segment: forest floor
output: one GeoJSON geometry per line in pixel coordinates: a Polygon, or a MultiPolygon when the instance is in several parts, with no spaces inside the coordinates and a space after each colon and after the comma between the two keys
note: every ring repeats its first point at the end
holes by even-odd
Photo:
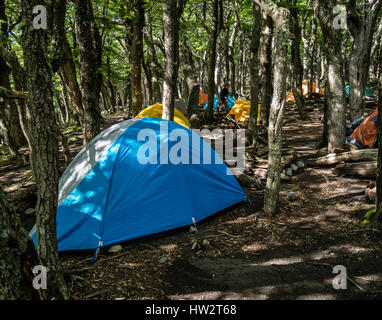
{"type": "MultiPolygon", "coordinates": [[[[64,253],[60,254],[65,269],[76,276],[73,286],[73,299],[302,299],[382,299],[382,238],[380,233],[373,229],[362,229],[359,224],[366,211],[364,190],[369,181],[362,178],[337,176],[332,168],[314,168],[304,167],[291,180],[282,184],[280,213],[271,219],[265,216],[262,211],[263,191],[253,188],[244,188],[252,202],[242,203],[213,216],[198,224],[198,233],[191,233],[187,227],[162,234],[124,243],[122,251],[114,254],[103,252],[94,263],[90,261],[94,251],[64,253]],[[333,271],[335,265],[343,265],[347,271],[347,290],[337,290],[333,288],[332,281],[336,275],[333,271]],[[293,202],[287,201],[286,196],[291,190],[296,194],[297,200],[293,202]]],[[[289,106],[285,117],[290,120],[284,127],[284,150],[295,150],[302,159],[318,153],[316,147],[320,140],[322,129],[321,121],[322,105],[314,104],[309,114],[312,119],[308,121],[299,121],[294,107],[289,106]]],[[[28,201],[33,201],[33,183],[28,165],[9,162],[0,165],[0,182],[11,198],[18,199],[17,195],[30,189],[28,201]]],[[[104,127],[108,126],[123,119],[123,112],[106,117],[104,127]]],[[[70,146],[73,155],[80,150],[80,141],[72,138],[70,146]]],[[[28,228],[34,223],[29,221],[28,228]]]]}

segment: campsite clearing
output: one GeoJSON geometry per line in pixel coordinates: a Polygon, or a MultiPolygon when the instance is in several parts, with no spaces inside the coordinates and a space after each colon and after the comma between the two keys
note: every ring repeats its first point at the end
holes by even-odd
{"type": "MultiPolygon", "coordinates": [[[[361,229],[360,222],[366,212],[364,190],[369,180],[352,177],[337,176],[332,167],[307,167],[299,169],[298,174],[282,184],[281,197],[281,212],[273,220],[264,216],[262,210],[263,191],[256,188],[243,188],[254,202],[240,204],[211,217],[197,224],[198,233],[191,233],[187,227],[158,235],[123,243],[123,250],[115,254],[102,252],[95,262],[91,262],[93,251],[60,253],[64,267],[75,278],[73,299],[294,299],[358,299],[382,297],[382,241],[378,231],[361,229]],[[335,290],[331,283],[335,275],[332,271],[334,265],[344,265],[347,269],[349,280],[347,290],[335,290]],[[291,191],[297,195],[297,199],[290,203],[286,198],[291,191]]],[[[313,121],[296,121],[297,110],[288,110],[286,118],[291,120],[285,126],[285,151],[295,150],[301,158],[326,154],[315,148],[319,141],[322,128],[318,118],[322,105],[314,104],[310,113],[313,121]]],[[[1,164],[1,181],[12,200],[25,195],[34,187],[28,180],[30,167],[10,162],[1,164]]],[[[123,120],[123,113],[108,116],[105,120],[104,129],[123,120]]],[[[78,152],[80,148],[74,140],[70,146],[72,151],[78,152]]],[[[78,132],[71,132],[69,136],[75,136],[78,132]]]]}

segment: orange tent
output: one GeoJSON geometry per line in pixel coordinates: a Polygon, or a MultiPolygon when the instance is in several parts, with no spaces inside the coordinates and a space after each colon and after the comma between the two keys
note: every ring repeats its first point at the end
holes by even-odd
{"type": "Polygon", "coordinates": [[[369,116],[362,121],[362,122],[354,131],[350,136],[350,139],[354,139],[357,143],[356,144],[363,147],[373,148],[376,140],[377,131],[378,113],[378,108],[376,108],[369,116]]]}
{"type": "Polygon", "coordinates": [[[200,94],[199,105],[204,105],[208,100],[208,95],[204,93],[201,90],[200,94]]]}
{"type": "MultiPolygon", "coordinates": [[[[303,80],[302,84],[302,88],[304,97],[308,97],[308,80],[303,80]]],[[[312,84],[312,92],[315,93],[323,94],[323,91],[317,87],[316,83],[314,81],[312,84]]],[[[287,102],[295,102],[295,101],[292,90],[288,93],[286,100],[287,98],[287,102]]]]}

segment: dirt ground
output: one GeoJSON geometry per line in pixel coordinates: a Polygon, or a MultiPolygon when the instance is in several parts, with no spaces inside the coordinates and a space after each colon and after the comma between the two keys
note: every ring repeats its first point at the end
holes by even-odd
{"type": "MultiPolygon", "coordinates": [[[[369,181],[364,179],[334,175],[333,168],[314,168],[304,167],[290,181],[282,183],[280,213],[272,219],[262,213],[263,191],[254,187],[245,189],[251,200],[219,213],[198,224],[198,233],[193,233],[186,228],[124,243],[122,251],[113,255],[104,251],[95,262],[91,263],[92,251],[64,253],[60,255],[65,268],[72,278],[73,299],[260,299],[382,299],[382,234],[374,229],[362,229],[359,224],[365,212],[364,190],[369,181]],[[347,290],[335,290],[331,282],[335,276],[332,268],[337,265],[344,265],[347,271],[347,290]],[[298,200],[291,202],[285,198],[291,190],[296,194],[298,200]]],[[[284,150],[296,150],[301,160],[317,153],[317,147],[322,130],[321,122],[322,106],[315,104],[309,113],[312,120],[302,122],[298,120],[296,110],[289,105],[285,119],[291,119],[284,127],[284,150]]],[[[0,180],[11,197],[17,198],[17,193],[31,188],[30,171],[27,166],[12,164],[0,165],[0,180]]],[[[107,118],[105,127],[121,119],[121,113],[107,118]]],[[[73,153],[80,151],[79,144],[72,144],[73,153]]]]}

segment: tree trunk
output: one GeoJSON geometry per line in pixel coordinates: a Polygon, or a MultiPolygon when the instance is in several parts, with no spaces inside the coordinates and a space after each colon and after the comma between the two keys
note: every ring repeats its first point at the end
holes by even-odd
{"type": "MultiPolygon", "coordinates": [[[[376,176],[377,198],[377,206],[376,219],[379,226],[382,226],[382,118],[380,115],[378,118],[378,150],[377,171],[376,176]]],[[[379,71],[378,88],[378,115],[382,114],[382,75],[379,71]]],[[[378,65],[380,71],[382,68],[382,56],[379,55],[378,65]]]]}
{"type": "MultiPolygon", "coordinates": [[[[292,45],[291,49],[292,61],[292,90],[293,94],[299,113],[300,119],[305,120],[307,119],[306,113],[304,109],[304,99],[302,89],[303,72],[300,54],[301,30],[299,25],[298,12],[296,8],[292,7],[290,10],[290,30],[292,37],[292,45]]],[[[296,0],[291,1],[294,7],[296,4],[296,0]]]]}
{"type": "Polygon", "coordinates": [[[100,114],[99,102],[102,83],[102,74],[100,69],[102,65],[102,51],[100,34],[94,21],[92,4],[90,0],[75,0],[76,24],[77,41],[78,43],[80,59],[80,75],[81,81],[82,99],[84,111],[84,125],[83,129],[84,135],[84,142],[87,143],[100,132],[101,112],[100,114]]]}
{"type": "Polygon", "coordinates": [[[283,118],[286,102],[286,78],[288,50],[289,28],[288,24],[289,18],[289,13],[287,9],[277,6],[272,0],[255,0],[267,14],[271,16],[275,25],[275,49],[274,54],[275,58],[274,63],[274,89],[270,113],[268,133],[268,147],[269,151],[268,158],[268,173],[265,193],[264,198],[264,213],[270,216],[276,214],[279,208],[279,194],[281,183],[280,173],[282,149],[282,128],[283,118]]]}
{"type": "Polygon", "coordinates": [[[187,106],[188,106],[189,117],[190,121],[190,127],[194,129],[199,129],[201,126],[201,122],[199,108],[199,104],[200,86],[196,81],[192,88],[190,93],[187,106]]]}
{"type": "MultiPolygon", "coordinates": [[[[308,73],[308,99],[312,99],[312,88],[315,77],[314,66],[314,62],[316,61],[317,57],[317,51],[316,53],[317,45],[317,25],[315,16],[313,13],[312,20],[312,28],[310,45],[311,47],[311,51],[309,56],[308,73]]],[[[318,86],[320,82],[316,81],[316,85],[318,86]]]]}
{"type": "Polygon", "coordinates": [[[153,96],[152,77],[152,71],[150,67],[151,64],[150,59],[151,58],[147,58],[145,62],[145,59],[142,60],[142,66],[144,70],[146,77],[144,80],[145,87],[144,85],[144,87],[146,91],[147,99],[146,103],[151,105],[154,103],[153,96]]]}
{"type": "Polygon", "coordinates": [[[191,128],[200,128],[201,124],[200,112],[199,108],[200,86],[198,82],[196,69],[193,54],[185,39],[182,45],[183,51],[183,58],[184,62],[183,66],[183,72],[187,82],[188,89],[190,93],[189,94],[187,105],[188,111],[188,116],[190,120],[190,124],[191,128]]]}
{"type": "MultiPolygon", "coordinates": [[[[5,139],[5,142],[13,155],[19,156],[18,149],[27,143],[21,128],[16,104],[13,100],[5,99],[1,99],[0,104],[0,123],[2,133],[5,139]]],[[[0,86],[11,91],[11,86],[9,77],[11,71],[7,64],[5,58],[0,54],[0,86]]],[[[8,28],[7,17],[5,11],[5,2],[0,0],[0,16],[1,22],[0,35],[6,39],[8,38],[8,28]]]]}
{"type": "Polygon", "coordinates": [[[133,32],[132,47],[131,57],[130,72],[131,81],[132,99],[132,105],[131,107],[132,117],[134,117],[142,111],[143,105],[143,96],[141,80],[142,78],[141,72],[142,68],[143,54],[143,39],[144,17],[144,0],[136,0],[134,7],[133,32]]]}
{"type": "Polygon", "coordinates": [[[372,46],[370,56],[370,63],[373,68],[373,70],[371,73],[371,80],[374,81],[378,82],[378,68],[379,64],[378,61],[380,44],[382,37],[382,19],[379,20],[379,21],[377,30],[374,33],[374,39],[372,42],[372,46]]]}
{"type": "Polygon", "coordinates": [[[162,73],[163,75],[162,68],[157,60],[157,56],[152,36],[152,20],[150,12],[146,11],[145,14],[145,25],[144,32],[145,42],[147,46],[148,50],[148,55],[149,57],[147,63],[147,67],[152,73],[152,81],[153,101],[150,103],[157,103],[161,102],[162,98],[160,85],[159,80],[162,73]]]}
{"type": "Polygon", "coordinates": [[[179,63],[179,20],[183,10],[183,6],[182,2],[177,6],[178,1],[174,0],[163,0],[163,13],[164,35],[165,57],[165,68],[163,90],[163,105],[162,118],[168,120],[174,121],[174,104],[176,95],[179,63]]]}
{"type": "Polygon", "coordinates": [[[213,9],[211,18],[212,20],[212,28],[210,33],[209,44],[209,49],[208,72],[208,106],[204,113],[203,120],[204,124],[211,124],[213,120],[214,101],[214,97],[216,89],[216,85],[214,79],[214,74],[216,63],[216,50],[217,40],[219,32],[219,0],[214,0],[213,5],[213,9]]]}
{"type": "MultiPolygon", "coordinates": [[[[12,69],[12,74],[14,81],[14,86],[16,90],[21,91],[26,91],[27,89],[26,85],[27,81],[27,76],[26,71],[22,68],[16,55],[12,52],[8,52],[5,50],[2,52],[6,54],[7,63],[8,62],[12,69]]],[[[17,109],[19,117],[20,123],[21,128],[26,139],[28,143],[30,150],[32,150],[31,141],[32,143],[32,138],[27,127],[26,112],[27,114],[26,101],[23,99],[19,99],[17,105],[17,109]]],[[[30,159],[31,164],[33,159],[30,159]]]]}
{"type": "Polygon", "coordinates": [[[261,120],[264,125],[268,128],[269,122],[270,108],[273,91],[272,86],[273,81],[272,76],[272,49],[273,27],[273,21],[271,17],[266,14],[264,18],[265,22],[265,27],[262,33],[261,38],[260,56],[261,72],[261,103],[261,120]]]}
{"type": "Polygon", "coordinates": [[[364,99],[370,62],[370,54],[372,46],[373,37],[378,16],[381,8],[382,0],[370,1],[366,1],[366,4],[361,11],[356,7],[356,0],[351,0],[347,8],[348,12],[347,18],[347,22],[353,42],[352,52],[350,57],[349,66],[349,104],[351,121],[354,121],[362,115],[364,111],[364,99]]]}
{"type": "Polygon", "coordinates": [[[51,86],[52,80],[52,74],[47,57],[48,36],[43,30],[33,30],[32,25],[33,17],[32,10],[35,5],[46,5],[45,1],[37,0],[21,0],[24,29],[21,42],[23,50],[24,63],[26,70],[27,89],[28,93],[27,104],[27,125],[31,140],[31,149],[32,169],[38,188],[38,200],[36,209],[37,223],[37,250],[40,263],[48,269],[48,296],[59,296],[65,299],[69,298],[69,291],[64,280],[62,267],[58,257],[56,231],[56,221],[58,190],[58,160],[59,156],[58,149],[58,143],[59,129],[56,122],[53,101],[53,94],[51,86]]]}
{"type": "Polygon", "coordinates": [[[332,0],[325,4],[317,0],[315,0],[314,5],[315,13],[319,20],[324,40],[324,53],[326,58],[327,66],[328,91],[326,92],[328,100],[328,152],[331,153],[335,148],[342,147],[345,141],[346,122],[345,113],[346,108],[345,97],[345,89],[342,63],[343,63],[341,48],[342,38],[342,33],[338,30],[334,28],[332,22],[334,18],[333,13],[333,8],[337,3],[337,1],[332,0]]]}
{"type": "Polygon", "coordinates": [[[235,8],[235,18],[233,27],[231,35],[229,41],[228,53],[229,63],[230,79],[231,91],[233,95],[235,94],[236,90],[237,89],[235,84],[236,74],[236,69],[234,57],[234,51],[236,38],[239,30],[239,19],[238,15],[237,8],[235,8]]]}
{"type": "Polygon", "coordinates": [[[262,22],[262,18],[260,9],[258,5],[253,2],[252,10],[253,10],[252,16],[253,16],[252,36],[250,48],[250,72],[251,84],[250,88],[251,92],[251,97],[250,114],[248,128],[248,136],[250,144],[253,145],[255,144],[258,136],[258,129],[257,125],[258,111],[259,97],[258,99],[259,91],[259,52],[260,38],[262,22]]]}
{"type": "Polygon", "coordinates": [[[77,116],[82,128],[84,125],[84,110],[82,102],[82,94],[78,83],[76,71],[71,49],[68,42],[65,37],[62,48],[63,54],[63,58],[61,68],[62,79],[66,86],[68,90],[71,100],[74,111],[77,116]]]}
{"type": "Polygon", "coordinates": [[[117,101],[116,100],[116,96],[115,89],[112,82],[112,75],[110,62],[110,58],[108,55],[107,60],[107,82],[106,84],[108,91],[110,99],[110,109],[108,106],[107,110],[109,110],[113,113],[114,113],[116,109],[116,105],[117,101]]]}

